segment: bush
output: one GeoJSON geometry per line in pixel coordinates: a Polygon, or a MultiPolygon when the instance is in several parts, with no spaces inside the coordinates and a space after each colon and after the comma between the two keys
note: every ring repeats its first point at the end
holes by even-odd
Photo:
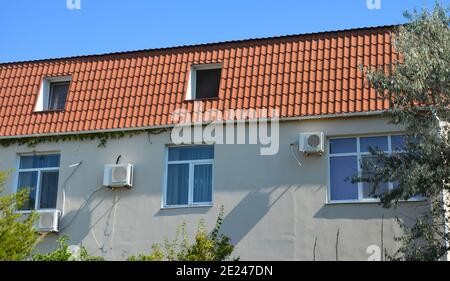
{"type": "Polygon", "coordinates": [[[137,256],[131,256],[126,260],[131,261],[162,261],[164,258],[164,254],[159,245],[157,244],[153,244],[152,246],[152,250],[150,255],[143,255],[141,254],[137,256]]]}
{"type": "MultiPolygon", "coordinates": [[[[25,259],[31,255],[39,236],[34,226],[38,216],[34,211],[26,215],[16,212],[28,199],[29,190],[24,189],[14,194],[0,197],[0,261],[20,261],[25,259]]],[[[2,192],[3,188],[2,188],[9,174],[5,172],[0,172],[0,193],[2,192]]]]}
{"type": "Polygon", "coordinates": [[[59,247],[54,251],[47,254],[36,254],[32,256],[32,261],[103,261],[104,259],[103,257],[95,256],[90,256],[87,251],[85,247],[80,247],[79,257],[74,257],[69,250],[69,245],[67,244],[68,236],[64,236],[58,239],[59,247]]]}
{"type": "MultiPolygon", "coordinates": [[[[229,259],[234,248],[234,247],[230,242],[231,238],[219,233],[223,222],[223,206],[222,206],[214,228],[212,232],[208,234],[205,227],[204,221],[202,219],[199,223],[197,232],[195,236],[195,240],[193,244],[189,244],[186,228],[186,223],[184,222],[179,226],[175,237],[172,242],[165,238],[164,245],[164,252],[160,244],[153,244],[151,253],[147,255],[130,256],[127,261],[160,261],[164,260],[173,261],[221,261],[229,259]],[[179,241],[180,233],[183,238],[181,242],[179,241]]],[[[233,259],[238,261],[238,258],[233,259]]]]}

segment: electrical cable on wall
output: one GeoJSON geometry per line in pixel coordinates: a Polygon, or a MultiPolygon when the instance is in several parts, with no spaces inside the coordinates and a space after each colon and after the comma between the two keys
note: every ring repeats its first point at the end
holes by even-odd
{"type": "Polygon", "coordinates": [[[110,251],[111,249],[113,258],[115,259],[114,254],[113,250],[112,252],[113,246],[113,242],[114,234],[116,219],[116,207],[119,200],[118,198],[118,194],[116,191],[113,198],[113,203],[110,209],[108,216],[106,220],[106,226],[103,235],[105,238],[103,242],[104,243],[100,243],[95,233],[95,229],[93,228],[90,229],[89,232],[94,240],[96,244],[98,249],[104,254],[108,252],[105,248],[108,242],[109,242],[109,249],[110,251]],[[112,223],[109,234],[108,232],[111,217],[112,215],[112,223]]]}
{"type": "Polygon", "coordinates": [[[147,133],[149,143],[152,144],[150,133],[151,132],[147,133]]]}
{"type": "Polygon", "coordinates": [[[93,191],[84,202],[80,206],[77,210],[76,212],[71,219],[67,224],[61,227],[59,231],[61,232],[73,223],[73,222],[78,215],[82,208],[84,208],[87,203],[89,202],[93,195],[102,189],[104,189],[103,185],[102,187],[99,188],[93,191]]]}
{"type": "Polygon", "coordinates": [[[115,259],[113,248],[114,231],[115,227],[116,219],[116,214],[118,199],[118,193],[116,192],[114,196],[113,206],[113,210],[112,225],[110,235],[110,239],[109,243],[110,247],[109,247],[112,253],[113,259],[115,259]]]}
{"type": "Polygon", "coordinates": [[[293,144],[290,144],[290,151],[292,156],[299,166],[301,167],[303,166],[301,162],[299,160],[295,154],[294,150],[294,146],[298,144],[295,143],[291,143],[293,144]]]}
{"type": "MultiPolygon", "coordinates": [[[[113,240],[115,224],[116,216],[116,207],[118,200],[117,192],[114,195],[112,208],[110,214],[112,214],[112,224],[110,232],[108,235],[105,232],[105,236],[109,236],[105,241],[102,246],[98,241],[93,232],[92,233],[95,241],[97,245],[102,252],[105,252],[105,246],[109,239],[110,249],[112,251],[113,244],[113,240]]],[[[102,187],[95,189],[78,208],[75,213],[65,225],[61,226],[60,231],[61,233],[73,223],[78,216],[80,212],[83,208],[87,206],[90,201],[97,192],[104,188],[103,185],[102,187]]],[[[82,161],[69,166],[70,168],[76,167],[67,178],[64,183],[63,188],[63,215],[65,207],[66,188],[67,184],[71,178],[76,172],[82,163],[82,161]]],[[[117,166],[120,162],[122,155],[118,155],[116,159],[116,164],[117,166]]],[[[107,225],[109,225],[110,218],[108,215],[107,225]]],[[[61,225],[62,223],[63,216],[61,219],[61,225]]]]}

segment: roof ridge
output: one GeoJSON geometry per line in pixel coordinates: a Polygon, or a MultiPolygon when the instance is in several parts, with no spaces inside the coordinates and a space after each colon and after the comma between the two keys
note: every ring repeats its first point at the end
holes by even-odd
{"type": "Polygon", "coordinates": [[[0,62],[0,66],[12,65],[16,64],[31,63],[47,61],[54,61],[74,59],[85,58],[90,58],[117,55],[137,53],[145,52],[158,51],[170,50],[186,48],[212,46],[229,44],[234,43],[243,43],[255,41],[274,40],[287,38],[292,38],[305,36],[344,32],[388,28],[393,28],[403,25],[401,24],[393,24],[389,25],[372,26],[352,28],[333,30],[322,31],[283,35],[276,36],[262,37],[233,40],[213,42],[206,43],[190,44],[175,46],[164,47],[134,50],[113,52],[96,54],[79,55],[62,57],[47,58],[28,60],[5,62],[0,62]]]}

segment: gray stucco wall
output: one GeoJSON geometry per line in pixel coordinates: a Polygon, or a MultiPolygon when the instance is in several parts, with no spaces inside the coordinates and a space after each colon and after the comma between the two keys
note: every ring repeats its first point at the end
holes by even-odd
{"type": "MultiPolygon", "coordinates": [[[[77,214],[73,222],[58,235],[50,233],[41,246],[44,250],[52,248],[57,237],[68,233],[72,243],[82,243],[93,255],[102,255],[109,259],[121,260],[132,254],[148,252],[153,242],[162,242],[165,237],[173,238],[178,225],[185,219],[191,237],[200,219],[205,219],[208,227],[213,226],[221,205],[225,207],[224,233],[228,234],[236,245],[234,254],[244,260],[312,260],[314,240],[317,236],[316,260],[335,260],[336,231],[340,231],[338,247],[339,260],[366,260],[369,256],[366,251],[369,245],[381,245],[381,218],[384,217],[384,246],[392,252],[396,247],[393,237],[401,234],[394,217],[413,217],[422,209],[423,202],[402,203],[397,210],[387,210],[374,203],[344,204],[326,204],[328,169],[327,151],[322,157],[300,157],[304,167],[299,167],[291,156],[289,145],[297,141],[299,132],[323,131],[327,137],[334,136],[372,134],[399,131],[395,127],[386,124],[386,120],[378,117],[309,120],[282,122],[280,126],[280,148],[278,154],[271,156],[260,156],[260,145],[215,145],[213,197],[214,205],[209,207],[162,209],[161,205],[164,177],[166,145],[170,143],[170,133],[152,136],[150,142],[146,134],[107,142],[106,148],[97,148],[98,141],[52,143],[40,144],[33,148],[25,146],[13,146],[0,149],[0,170],[16,168],[19,153],[57,151],[61,153],[58,208],[62,209],[62,185],[73,170],[67,166],[80,161],[84,162],[67,183],[67,196],[62,223],[63,227],[77,214]],[[121,189],[112,191],[106,187],[94,194],[85,206],[79,209],[91,192],[102,186],[103,164],[113,164],[120,153],[122,163],[133,163],[135,168],[134,186],[131,190],[121,189]]],[[[12,192],[15,188],[15,173],[6,186],[5,192],[12,192]]]]}

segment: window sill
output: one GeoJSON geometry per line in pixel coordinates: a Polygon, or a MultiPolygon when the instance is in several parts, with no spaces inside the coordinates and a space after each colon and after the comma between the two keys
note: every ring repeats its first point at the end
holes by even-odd
{"type": "Polygon", "coordinates": [[[16,210],[15,213],[18,214],[30,214],[32,212],[37,212],[35,213],[44,212],[56,211],[59,210],[55,208],[53,209],[45,209],[29,210],[16,210]]]}
{"type": "Polygon", "coordinates": [[[195,208],[209,208],[213,207],[213,204],[211,202],[210,204],[206,204],[188,205],[176,205],[162,206],[161,209],[162,210],[178,209],[195,208]]]}
{"type": "MultiPolygon", "coordinates": [[[[380,204],[380,200],[344,200],[340,201],[328,201],[324,204],[327,205],[336,205],[355,204],[380,204]]],[[[399,203],[410,203],[425,202],[428,200],[425,198],[416,198],[418,199],[403,200],[399,200],[399,203]]]]}
{"type": "Polygon", "coordinates": [[[56,113],[65,112],[65,109],[56,109],[54,110],[47,110],[33,111],[33,113],[38,114],[52,113],[56,113]]]}
{"type": "Polygon", "coordinates": [[[209,98],[201,98],[189,99],[183,100],[186,102],[191,102],[206,101],[210,101],[219,100],[219,97],[213,97],[209,98]]]}
{"type": "Polygon", "coordinates": [[[17,210],[13,212],[16,214],[29,214],[35,210],[31,211],[33,210],[27,210],[19,211],[21,210],[17,210]]]}

